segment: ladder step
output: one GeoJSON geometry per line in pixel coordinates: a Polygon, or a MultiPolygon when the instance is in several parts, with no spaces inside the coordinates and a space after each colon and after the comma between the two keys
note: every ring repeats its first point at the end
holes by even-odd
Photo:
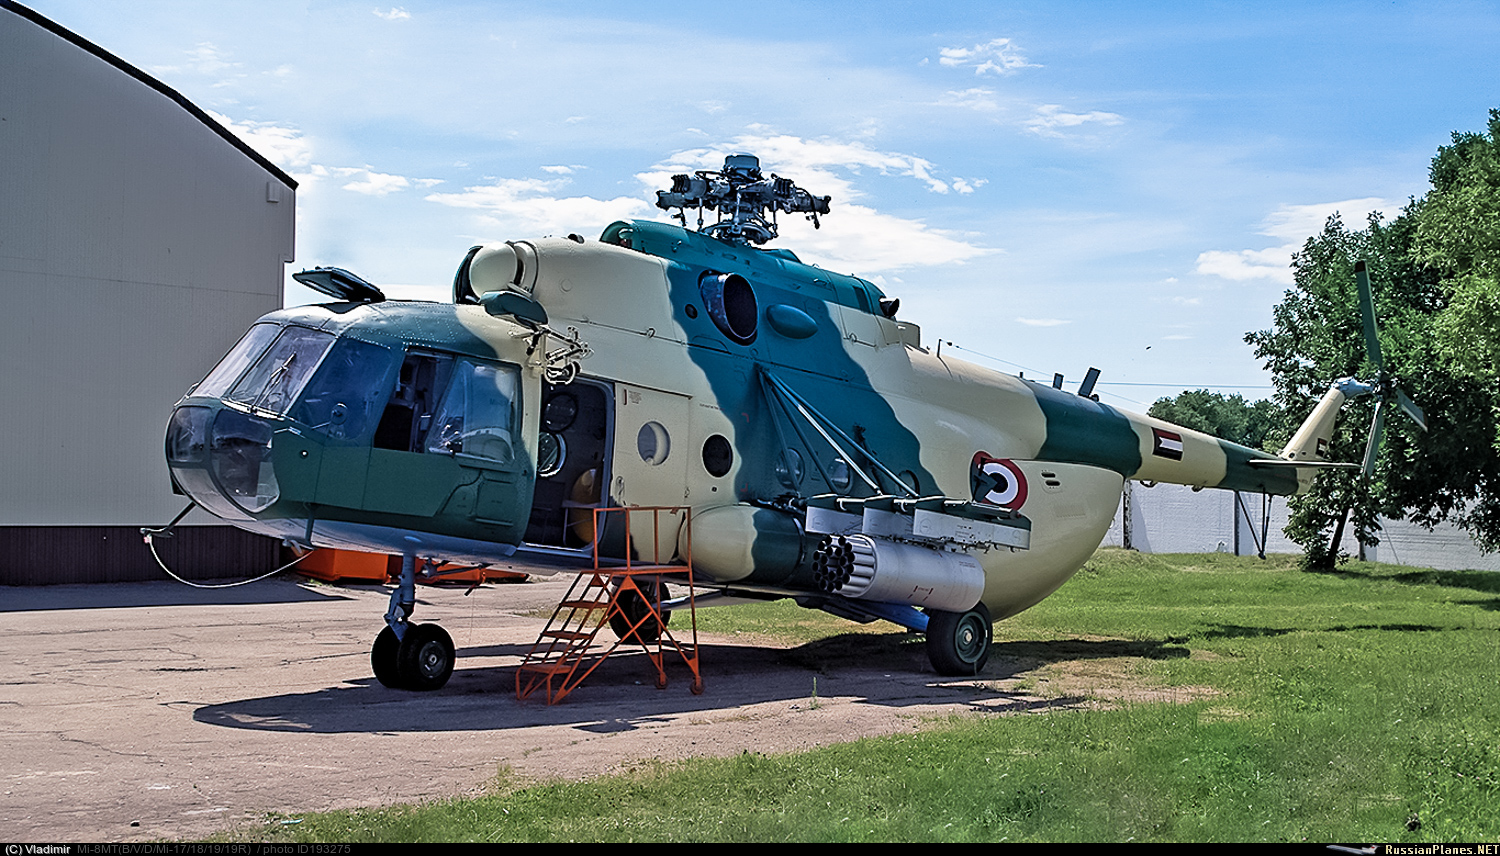
{"type": "Polygon", "coordinates": [[[529,663],[520,665],[519,670],[523,672],[532,672],[545,675],[553,675],[567,673],[573,670],[575,666],[568,663],[556,663],[552,664],[544,663],[529,663]]]}
{"type": "Polygon", "coordinates": [[[562,630],[548,630],[542,631],[541,636],[552,637],[565,640],[572,640],[576,641],[590,639],[596,634],[588,632],[562,630]]]}
{"type": "Polygon", "coordinates": [[[571,609],[588,609],[590,610],[607,608],[608,604],[607,600],[603,601],[594,601],[577,600],[573,601],[564,601],[560,604],[560,608],[571,609]]]}

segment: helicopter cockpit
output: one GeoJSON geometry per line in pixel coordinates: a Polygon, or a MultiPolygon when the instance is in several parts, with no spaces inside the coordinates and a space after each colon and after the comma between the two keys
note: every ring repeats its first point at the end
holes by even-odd
{"type": "Polygon", "coordinates": [[[428,552],[489,562],[514,550],[527,527],[535,465],[538,377],[524,370],[524,344],[509,336],[511,323],[485,315],[461,323],[449,306],[403,304],[402,319],[425,316],[416,332],[398,336],[386,329],[387,312],[380,304],[333,304],[285,310],[265,316],[177,406],[167,426],[166,456],[175,486],[208,511],[254,531],[310,546],[338,546],[384,552],[412,552],[414,540],[427,544],[428,552]],[[476,324],[499,325],[501,335],[490,338],[468,329],[476,324]],[[441,519],[443,536],[432,536],[434,517],[441,519]]]}

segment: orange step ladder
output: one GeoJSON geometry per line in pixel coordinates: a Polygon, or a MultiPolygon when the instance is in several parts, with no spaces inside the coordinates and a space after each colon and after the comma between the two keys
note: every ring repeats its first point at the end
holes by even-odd
{"type": "Polygon", "coordinates": [[[600,538],[595,538],[592,570],[579,574],[515,673],[517,698],[522,701],[542,689],[549,705],[560,702],[612,654],[628,642],[641,644],[654,670],[657,689],[667,687],[666,661],[669,650],[679,655],[692,673],[691,693],[700,695],[704,690],[699,663],[690,527],[681,564],[661,562],[661,516],[682,514],[682,527],[689,527],[691,510],[681,507],[594,508],[594,531],[601,534],[607,514],[622,514],[625,518],[625,561],[616,564],[600,558],[600,538]],[[679,578],[686,573],[692,641],[680,643],[668,628],[661,605],[664,573],[679,578]],[[631,514],[651,514],[654,548],[652,562],[643,565],[633,558],[631,514]],[[596,637],[605,624],[624,630],[613,644],[596,643],[596,637]],[[653,640],[651,630],[659,630],[653,640]]]}

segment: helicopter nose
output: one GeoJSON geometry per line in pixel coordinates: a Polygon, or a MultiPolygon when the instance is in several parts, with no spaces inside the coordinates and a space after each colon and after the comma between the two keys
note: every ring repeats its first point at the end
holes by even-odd
{"type": "Polygon", "coordinates": [[[253,514],[265,510],[279,498],[280,492],[271,459],[272,424],[266,419],[226,407],[195,405],[178,406],[167,425],[166,458],[176,484],[198,504],[218,516],[231,520],[251,520],[253,514]]]}

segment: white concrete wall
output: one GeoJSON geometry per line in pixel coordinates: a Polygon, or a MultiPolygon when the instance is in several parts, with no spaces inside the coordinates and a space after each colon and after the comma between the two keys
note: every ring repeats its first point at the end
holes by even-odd
{"type": "Polygon", "coordinates": [[[257,317],[280,306],[284,262],[293,259],[294,190],[174,99],[80,46],[0,6],[0,354],[0,526],[73,525],[135,525],[167,521],[184,503],[171,493],[162,451],[163,431],[173,403],[222,355],[257,317]]]}
{"type": "MultiPolygon", "coordinates": [[[[1135,481],[1126,482],[1130,494],[1132,547],[1143,552],[1159,553],[1236,551],[1235,526],[1239,528],[1238,553],[1255,556],[1269,500],[1269,522],[1266,528],[1266,553],[1299,553],[1302,549],[1283,534],[1289,516],[1286,498],[1247,493],[1237,495],[1230,491],[1206,490],[1196,493],[1186,486],[1160,484],[1150,489],[1135,481]]],[[[1372,560],[1404,565],[1449,570],[1500,570],[1500,554],[1482,554],[1466,533],[1448,524],[1430,531],[1405,521],[1382,520],[1381,544],[1365,553],[1372,560]]],[[[1103,543],[1107,546],[1124,545],[1123,502],[1103,543]]],[[[1346,535],[1342,547],[1350,556],[1358,556],[1359,545],[1352,535],[1346,535]]]]}

